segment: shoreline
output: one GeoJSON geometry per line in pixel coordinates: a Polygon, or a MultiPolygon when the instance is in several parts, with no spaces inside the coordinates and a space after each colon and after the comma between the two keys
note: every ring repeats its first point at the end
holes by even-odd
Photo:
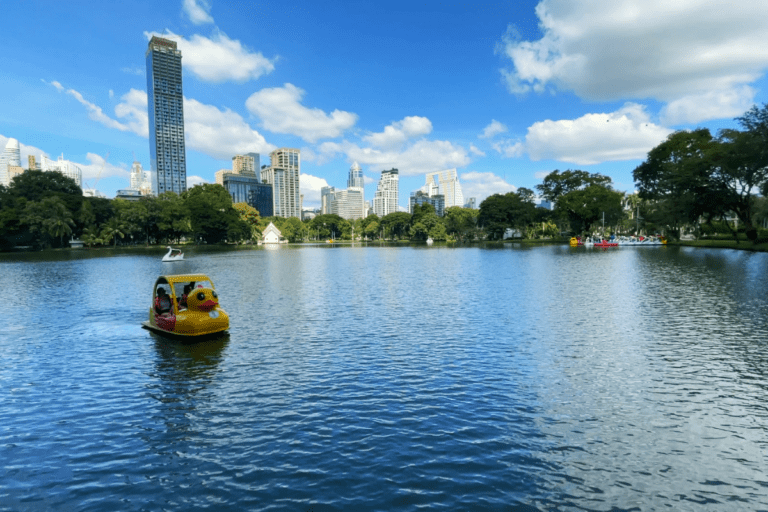
{"type": "MultiPolygon", "coordinates": [[[[732,249],[751,252],[768,252],[768,241],[755,244],[747,240],[740,240],[737,245],[736,240],[711,239],[697,240],[669,241],[667,245],[671,246],[725,249],[732,249]]],[[[48,249],[36,251],[23,250],[15,251],[5,251],[0,254],[19,254],[30,253],[34,254],[53,253],[107,253],[129,251],[143,252],[164,251],[167,245],[155,245],[105,246],[101,247],[63,248],[48,249]]],[[[517,244],[533,246],[546,245],[568,245],[568,239],[559,240],[519,239],[508,239],[499,241],[478,240],[467,242],[436,242],[435,246],[444,247],[471,246],[485,244],[517,244]]],[[[393,240],[355,241],[345,240],[329,244],[314,241],[293,243],[275,244],[290,246],[350,246],[360,244],[380,245],[427,246],[424,241],[393,240]]],[[[247,249],[263,247],[265,245],[251,244],[213,244],[209,245],[180,244],[173,246],[183,249],[247,249]]]]}

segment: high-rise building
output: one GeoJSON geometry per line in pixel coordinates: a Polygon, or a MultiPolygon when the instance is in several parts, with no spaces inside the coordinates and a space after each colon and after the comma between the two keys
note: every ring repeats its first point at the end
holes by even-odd
{"type": "Polygon", "coordinates": [[[225,176],[232,174],[235,174],[229,169],[220,169],[214,173],[215,179],[215,183],[223,186],[224,184],[224,180],[225,176]]]}
{"type": "Polygon", "coordinates": [[[40,166],[39,165],[36,161],[36,159],[34,155],[28,155],[28,169],[31,170],[40,170],[40,166]]]}
{"type": "Polygon", "coordinates": [[[442,171],[430,173],[426,175],[426,192],[431,196],[441,194],[445,196],[445,207],[448,208],[454,206],[458,206],[463,207],[464,201],[462,190],[458,178],[456,168],[442,171]]]}
{"type": "Polygon", "coordinates": [[[41,155],[40,169],[45,172],[57,171],[73,179],[82,190],[83,185],[82,182],[82,170],[77,165],[70,161],[64,159],[62,154],[57,161],[52,160],[44,155],[41,155]]]}
{"type": "Polygon", "coordinates": [[[464,206],[466,208],[472,209],[476,209],[476,198],[474,197],[470,197],[467,201],[464,206]]]}
{"type": "Polygon", "coordinates": [[[232,198],[233,203],[238,203],[243,202],[248,204],[258,210],[260,215],[264,217],[272,216],[272,185],[260,183],[256,177],[242,174],[226,173],[223,177],[223,185],[232,198]]]}
{"type": "Polygon", "coordinates": [[[130,176],[130,186],[129,190],[138,191],[141,195],[148,196],[152,194],[152,186],[150,172],[144,171],[140,162],[134,161],[132,165],[130,176]]]}
{"type": "Polygon", "coordinates": [[[154,174],[154,191],[158,194],[170,191],[178,193],[184,192],[187,187],[184,129],[181,53],[177,48],[177,43],[154,35],[149,42],[146,54],[150,152],[151,160],[151,170],[154,174]]]}
{"type": "Polygon", "coordinates": [[[331,205],[335,191],[334,187],[327,186],[321,188],[321,214],[331,214],[331,205]]]}
{"type": "Polygon", "coordinates": [[[390,213],[398,212],[399,184],[399,173],[398,169],[394,169],[382,171],[381,177],[373,201],[373,211],[377,216],[382,217],[390,213]]]}
{"type": "Polygon", "coordinates": [[[287,218],[294,217],[301,219],[300,168],[300,150],[291,148],[280,148],[270,153],[271,165],[261,169],[261,182],[273,185],[273,215],[287,218]]]}
{"type": "Polygon", "coordinates": [[[365,205],[364,194],[364,187],[362,171],[356,161],[351,167],[349,172],[348,189],[344,190],[337,190],[333,187],[323,187],[321,190],[321,214],[336,214],[347,220],[352,220],[366,217],[368,212],[365,205]]]}
{"type": "Polygon", "coordinates": [[[365,204],[363,196],[363,190],[357,187],[341,190],[335,190],[334,187],[323,187],[321,190],[321,214],[335,214],[347,220],[352,220],[365,217],[367,213],[365,210],[365,204]]]}
{"type": "Polygon", "coordinates": [[[350,168],[348,181],[347,186],[349,188],[357,188],[364,189],[364,182],[363,173],[361,168],[356,161],[355,161],[350,168]]]}
{"type": "Polygon", "coordinates": [[[441,194],[435,194],[431,196],[421,190],[410,193],[412,194],[409,199],[409,213],[413,214],[415,206],[420,206],[424,204],[431,204],[434,208],[437,215],[441,217],[444,216],[445,210],[445,197],[441,194]]]}
{"type": "Polygon", "coordinates": [[[9,137],[4,151],[0,157],[0,185],[9,186],[11,178],[9,171],[9,166],[20,166],[20,148],[18,140],[9,137]]]}
{"type": "Polygon", "coordinates": [[[250,155],[237,155],[232,158],[232,169],[233,173],[243,175],[252,176],[256,176],[256,172],[255,161],[254,157],[250,155]]]}

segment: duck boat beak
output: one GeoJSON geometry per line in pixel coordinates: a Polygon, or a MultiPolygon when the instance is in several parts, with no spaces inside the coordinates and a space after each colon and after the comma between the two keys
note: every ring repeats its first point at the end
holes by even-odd
{"type": "Polygon", "coordinates": [[[212,300],[208,300],[208,301],[202,303],[198,305],[198,308],[203,311],[209,311],[213,310],[216,306],[217,304],[216,302],[212,300]]]}

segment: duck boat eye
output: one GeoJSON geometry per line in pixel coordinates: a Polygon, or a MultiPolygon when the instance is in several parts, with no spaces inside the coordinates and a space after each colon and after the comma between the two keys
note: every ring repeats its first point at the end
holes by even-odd
{"type": "Polygon", "coordinates": [[[201,301],[205,299],[205,294],[202,292],[201,292],[197,294],[197,296],[198,300],[202,300],[201,301]]]}

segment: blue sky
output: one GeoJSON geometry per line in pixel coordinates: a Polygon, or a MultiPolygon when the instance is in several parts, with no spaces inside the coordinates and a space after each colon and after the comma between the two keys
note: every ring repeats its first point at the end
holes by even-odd
{"type": "Polygon", "coordinates": [[[768,2],[638,0],[438,2],[223,2],[214,0],[138,1],[119,2],[53,1],[5,2],[0,85],[0,145],[12,137],[20,141],[24,163],[28,154],[62,155],[80,165],[89,184],[103,166],[98,188],[109,197],[128,184],[128,173],[134,157],[148,169],[145,50],[153,33],[177,40],[182,53],[189,184],[213,181],[216,170],[230,168],[232,155],[255,151],[269,164],[268,153],[279,146],[302,149],[302,187],[306,207],[318,207],[320,186],[345,187],[350,164],[358,161],[366,178],[366,199],[372,199],[381,170],[397,167],[401,172],[400,205],[406,207],[409,194],[423,185],[426,172],[456,168],[466,196],[479,198],[537,184],[552,170],[578,169],[610,175],[617,190],[633,191],[632,171],[650,150],[674,130],[704,126],[714,130],[737,126],[733,120],[753,105],[768,103],[765,71],[768,67],[768,2]]]}

